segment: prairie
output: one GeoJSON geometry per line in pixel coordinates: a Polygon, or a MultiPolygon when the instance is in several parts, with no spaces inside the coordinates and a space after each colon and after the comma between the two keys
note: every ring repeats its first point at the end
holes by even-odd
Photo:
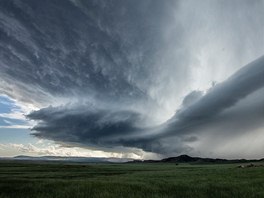
{"type": "Polygon", "coordinates": [[[0,198],[28,198],[32,197],[37,198],[71,198],[75,197],[104,198],[139,198],[145,197],[158,198],[167,198],[178,197],[183,198],[224,197],[237,197],[241,198],[256,197],[264,197],[264,167],[238,168],[238,164],[213,164],[209,165],[203,164],[182,164],[176,165],[172,163],[142,163],[120,164],[67,164],[58,162],[54,163],[32,162],[24,162],[2,161],[0,164],[0,198]]]}

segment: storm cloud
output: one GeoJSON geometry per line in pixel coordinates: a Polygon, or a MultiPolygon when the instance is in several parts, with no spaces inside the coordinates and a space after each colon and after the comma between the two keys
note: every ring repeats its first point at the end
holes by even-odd
{"type": "Polygon", "coordinates": [[[123,111],[113,112],[110,110],[101,110],[93,108],[87,108],[87,105],[83,106],[79,106],[50,107],[36,111],[28,115],[29,119],[40,120],[39,124],[33,128],[36,136],[43,138],[72,143],[80,143],[85,145],[106,147],[123,146],[140,148],[150,152],[164,153],[176,149],[182,150],[185,142],[190,142],[197,141],[197,137],[204,128],[218,129],[220,124],[224,130],[226,122],[230,125],[229,128],[241,131],[245,126],[239,127],[241,121],[253,125],[262,123],[264,116],[264,105],[261,88],[264,87],[264,57],[262,57],[244,67],[225,81],[214,86],[203,96],[198,92],[192,92],[184,98],[182,109],[178,110],[172,118],[161,125],[149,127],[143,125],[146,121],[144,116],[132,111],[123,111]],[[259,89],[261,93],[250,101],[256,103],[249,106],[243,106],[237,109],[236,105],[242,100],[253,93],[259,89]],[[177,141],[177,146],[171,146],[171,137],[174,137],[173,142],[177,141]],[[255,122],[248,118],[249,113],[251,118],[255,118],[255,122]],[[243,112],[246,108],[248,113],[243,112]]]}
{"type": "MultiPolygon", "coordinates": [[[[115,148],[135,148],[165,155],[172,155],[182,153],[198,154],[213,151],[215,156],[225,156],[230,148],[242,154],[240,137],[256,137],[263,128],[264,74],[264,57],[258,58],[264,54],[264,15],[263,11],[264,5],[263,1],[200,1],[118,0],[87,1],[83,0],[47,0],[43,1],[25,0],[1,0],[0,5],[0,92],[26,105],[33,105],[36,110],[27,115],[28,119],[35,121],[31,134],[37,137],[71,145],[87,146],[105,150],[115,148]]],[[[256,144],[253,151],[261,156],[261,147],[256,144]]]]}

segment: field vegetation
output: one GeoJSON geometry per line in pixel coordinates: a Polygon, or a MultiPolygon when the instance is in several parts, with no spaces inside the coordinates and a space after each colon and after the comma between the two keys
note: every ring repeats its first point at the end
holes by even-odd
{"type": "Polygon", "coordinates": [[[259,166],[255,167],[242,168],[238,168],[239,164],[205,165],[201,165],[197,164],[193,165],[188,164],[148,163],[114,164],[74,164],[54,163],[32,162],[12,162],[4,161],[0,163],[0,198],[34,198],[72,198],[76,197],[103,198],[141,198],[145,197],[160,198],[165,198],[180,197],[178,198],[229,197],[245,198],[254,197],[264,197],[264,167],[259,166]]]}

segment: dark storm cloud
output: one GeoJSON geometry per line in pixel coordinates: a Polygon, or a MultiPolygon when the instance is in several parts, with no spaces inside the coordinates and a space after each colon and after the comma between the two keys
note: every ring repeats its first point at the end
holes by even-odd
{"type": "MultiPolygon", "coordinates": [[[[228,131],[235,127],[242,131],[248,131],[261,125],[263,101],[263,92],[258,92],[263,86],[264,67],[262,58],[240,70],[224,82],[224,79],[246,63],[264,53],[263,24],[263,3],[259,1],[200,1],[120,0],[90,0],[47,0],[43,1],[29,0],[0,0],[0,92],[27,104],[32,104],[39,109],[29,114],[28,118],[38,122],[33,128],[33,136],[71,144],[89,145],[99,148],[131,147],[164,154],[168,154],[184,152],[188,153],[196,150],[190,145],[202,141],[203,130],[208,135],[223,129],[228,131]],[[221,81],[205,93],[204,88],[214,80],[221,81]],[[245,130],[238,126],[241,120],[249,126],[245,130]],[[247,112],[251,114],[255,119],[249,119],[247,112]],[[198,91],[201,86],[202,91],[198,91]]],[[[226,133],[221,136],[225,139],[226,133]]]]}
{"type": "Polygon", "coordinates": [[[169,148],[167,144],[168,140],[154,139],[152,134],[151,138],[145,137],[153,133],[163,132],[160,127],[144,127],[145,117],[144,117],[136,112],[128,111],[116,111],[103,109],[103,110],[92,108],[87,108],[87,106],[61,106],[59,107],[50,107],[41,109],[41,110],[30,113],[27,117],[38,122],[36,126],[32,128],[33,134],[36,137],[63,142],[69,144],[85,146],[104,149],[112,149],[116,147],[122,147],[139,148],[147,151],[161,153],[166,153],[175,150],[183,150],[184,146],[182,142],[191,142],[196,140],[196,137],[188,137],[181,138],[177,137],[172,139],[174,142],[178,142],[176,147],[169,148]]]}
{"type": "Polygon", "coordinates": [[[157,131],[157,128],[145,126],[146,121],[146,117],[136,112],[124,110],[98,109],[92,106],[80,105],[72,105],[56,107],[49,107],[30,113],[27,117],[38,122],[36,126],[32,128],[33,134],[35,137],[48,139],[69,144],[105,149],[112,149],[116,147],[122,147],[139,148],[146,151],[159,152],[164,151],[161,142],[155,140],[151,140],[144,137],[146,135],[157,131]]]}
{"type": "MultiPolygon", "coordinates": [[[[79,143],[92,146],[103,147],[123,146],[140,148],[145,150],[164,154],[176,151],[182,151],[186,150],[184,143],[193,142],[198,140],[196,136],[188,135],[193,132],[199,133],[200,130],[206,128],[216,128],[220,125],[224,126],[222,122],[227,123],[231,118],[233,127],[245,118],[246,113],[239,113],[232,109],[240,101],[250,94],[264,86],[264,57],[261,57],[238,71],[224,82],[218,84],[213,87],[203,96],[197,91],[189,93],[183,101],[183,109],[178,111],[169,121],[159,126],[153,127],[143,127],[142,123],[145,123],[144,116],[132,111],[120,111],[113,112],[110,110],[100,110],[93,108],[85,108],[88,106],[66,107],[51,107],[39,110],[28,115],[29,119],[40,120],[39,124],[32,129],[36,131],[33,135],[43,138],[71,143],[79,143]],[[227,109],[231,109],[231,111],[224,114],[220,114],[227,109]],[[170,136],[175,136],[171,140],[170,136]],[[171,146],[173,143],[178,145],[171,146]]],[[[258,117],[262,118],[264,114],[263,110],[264,102],[260,101],[257,106],[251,105],[252,109],[247,110],[251,117],[258,117]]],[[[258,119],[258,122],[262,121],[258,119]]]]}
{"type": "Polygon", "coordinates": [[[57,107],[56,108],[50,107],[42,109],[38,111],[33,112],[27,116],[29,119],[41,121],[32,129],[37,132],[33,135],[53,140],[68,142],[75,142],[82,143],[99,146],[100,144],[103,146],[109,142],[110,145],[114,145],[116,143],[120,141],[120,138],[125,138],[130,136],[136,133],[140,133],[140,129],[137,125],[142,121],[139,114],[135,112],[124,111],[120,111],[114,112],[110,110],[90,108],[86,106],[68,107],[57,107]]]}

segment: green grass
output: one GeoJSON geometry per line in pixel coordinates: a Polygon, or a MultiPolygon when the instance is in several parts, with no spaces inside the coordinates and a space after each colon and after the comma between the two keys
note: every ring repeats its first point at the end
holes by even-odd
{"type": "Polygon", "coordinates": [[[134,197],[139,198],[147,197],[160,198],[179,197],[179,198],[226,197],[248,198],[251,197],[264,197],[264,167],[241,168],[237,168],[238,164],[220,165],[194,165],[182,164],[177,166],[173,164],[75,164],[68,164],[22,163],[0,162],[0,198],[8,198],[13,197],[22,198],[26,197],[43,198],[72,198],[76,197],[103,198],[130,198],[134,197]]]}

